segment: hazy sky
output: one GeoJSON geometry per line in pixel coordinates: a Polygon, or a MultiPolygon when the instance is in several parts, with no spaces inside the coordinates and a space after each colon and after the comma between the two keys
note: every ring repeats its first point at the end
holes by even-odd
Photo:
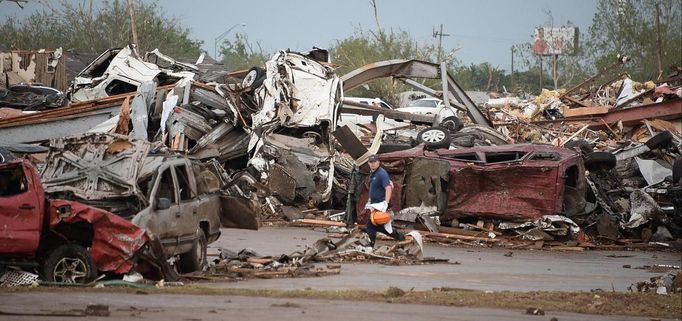
{"type": "MultiPolygon", "coordinates": [[[[377,0],[379,18],[383,28],[407,31],[419,42],[437,44],[437,39],[432,37],[432,30],[442,23],[449,36],[443,38],[443,49],[460,48],[456,57],[465,64],[488,62],[510,71],[510,49],[512,45],[530,41],[534,27],[548,25],[550,19],[546,12],[551,11],[556,27],[570,21],[580,29],[582,39],[594,16],[597,0],[470,0],[466,1],[412,0],[377,0]]],[[[267,52],[288,48],[293,50],[304,51],[314,46],[327,47],[352,34],[356,28],[361,27],[366,30],[376,28],[372,7],[369,0],[346,0],[342,1],[320,0],[313,1],[295,0],[255,0],[229,1],[207,0],[161,0],[160,4],[169,16],[176,17],[189,28],[193,37],[204,41],[203,48],[212,56],[215,38],[235,24],[246,23],[245,27],[237,26],[227,37],[233,40],[235,32],[246,33],[252,42],[259,42],[267,52]]],[[[25,17],[42,6],[30,0],[23,10],[10,1],[0,2],[0,20],[10,16],[25,17]]]]}

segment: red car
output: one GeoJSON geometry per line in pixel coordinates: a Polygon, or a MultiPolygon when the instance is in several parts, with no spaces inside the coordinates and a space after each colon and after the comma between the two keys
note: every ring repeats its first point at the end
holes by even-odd
{"type": "Polygon", "coordinates": [[[48,281],[75,283],[87,283],[96,279],[98,271],[122,274],[130,272],[136,265],[136,259],[150,240],[145,230],[112,213],[76,202],[56,199],[46,199],[36,168],[26,159],[5,159],[0,165],[0,272],[6,266],[16,266],[38,271],[42,278],[48,281]]]}
{"type": "MultiPolygon", "coordinates": [[[[584,162],[580,154],[572,150],[545,145],[529,144],[485,146],[452,150],[444,149],[429,151],[422,145],[409,149],[379,155],[382,165],[388,171],[394,184],[391,208],[395,211],[408,207],[435,206],[444,221],[467,216],[505,220],[535,220],[545,215],[560,214],[569,217],[584,210],[586,186],[584,162]]],[[[364,183],[355,195],[355,213],[362,213],[368,194],[367,179],[362,179],[364,183]]],[[[366,219],[361,216],[359,221],[366,219]]]]}

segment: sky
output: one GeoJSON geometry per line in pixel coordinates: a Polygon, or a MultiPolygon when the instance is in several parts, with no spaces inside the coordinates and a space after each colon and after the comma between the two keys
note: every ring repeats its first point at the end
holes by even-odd
{"type": "MultiPolygon", "coordinates": [[[[407,0],[377,0],[378,16],[384,30],[407,31],[420,43],[437,44],[438,39],[432,36],[433,30],[443,24],[443,32],[451,35],[443,38],[443,50],[457,49],[456,58],[465,65],[489,62],[494,66],[509,71],[511,66],[511,46],[531,41],[535,27],[550,26],[550,11],[555,26],[561,26],[569,21],[580,29],[581,39],[586,33],[595,13],[597,0],[407,0]]],[[[306,51],[314,46],[326,48],[351,35],[359,28],[366,30],[376,30],[376,22],[370,0],[318,0],[314,1],[296,0],[252,0],[248,1],[190,0],[163,0],[158,2],[168,16],[177,18],[185,27],[189,28],[192,37],[204,42],[203,49],[212,56],[216,37],[236,25],[226,37],[233,40],[236,32],[245,33],[251,42],[258,42],[268,53],[283,49],[306,51]]],[[[0,0],[0,20],[12,16],[23,18],[42,8],[38,1],[29,0],[24,9],[11,2],[0,0]]]]}

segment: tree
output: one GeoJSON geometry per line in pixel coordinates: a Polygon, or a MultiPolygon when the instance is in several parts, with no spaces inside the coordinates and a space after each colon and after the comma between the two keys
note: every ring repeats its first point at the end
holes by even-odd
{"type": "Polygon", "coordinates": [[[626,69],[634,79],[642,81],[657,78],[658,70],[657,54],[659,49],[657,44],[656,7],[660,8],[661,56],[661,64],[664,71],[670,67],[682,65],[682,37],[680,37],[680,26],[682,26],[682,3],[678,0],[644,0],[640,1],[626,0],[599,0],[592,24],[588,30],[589,37],[586,46],[591,60],[596,68],[600,69],[614,62],[617,54],[629,56],[632,60],[626,65],[626,69]]]}
{"type": "Polygon", "coordinates": [[[222,61],[228,70],[241,70],[256,66],[263,66],[268,59],[272,55],[264,52],[261,46],[258,42],[255,45],[249,42],[247,34],[237,33],[234,42],[230,41],[226,39],[221,45],[220,52],[222,56],[222,61]]]}
{"type": "MultiPolygon", "coordinates": [[[[404,31],[397,32],[393,31],[386,32],[381,29],[377,32],[365,31],[358,26],[352,36],[337,41],[331,47],[332,61],[340,66],[336,73],[342,75],[370,63],[386,60],[397,59],[417,59],[431,61],[435,61],[438,52],[436,46],[427,44],[420,44],[408,33],[404,31]]],[[[379,97],[397,107],[398,99],[397,93],[411,89],[401,83],[393,82],[388,79],[380,79],[355,89],[347,94],[351,96],[370,97],[370,98],[379,97]]],[[[454,54],[455,49],[444,54],[444,60],[449,66],[456,63],[454,54]]],[[[425,80],[421,82],[433,88],[437,88],[435,84],[440,82],[433,80],[425,80]]]]}
{"type": "MultiPolygon", "coordinates": [[[[75,5],[72,1],[60,0],[55,4],[47,1],[42,12],[36,12],[21,22],[11,18],[0,25],[0,43],[8,48],[29,49],[54,48],[61,47],[68,51],[83,53],[99,53],[109,48],[122,47],[132,42],[130,18],[127,9],[127,2],[123,0],[104,1],[99,8],[94,8],[91,0],[87,6],[83,3],[75,5]]],[[[135,5],[136,27],[139,39],[138,49],[141,53],[157,48],[164,53],[176,57],[197,57],[201,52],[202,42],[190,38],[189,29],[182,27],[176,18],[167,17],[156,1],[149,2],[137,1],[135,5]]]]}

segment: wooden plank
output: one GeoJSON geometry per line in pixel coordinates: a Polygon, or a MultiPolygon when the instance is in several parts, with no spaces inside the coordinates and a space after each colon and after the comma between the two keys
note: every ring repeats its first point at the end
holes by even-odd
{"type": "Polygon", "coordinates": [[[344,227],[347,225],[346,224],[342,222],[330,221],[323,220],[309,219],[301,219],[299,220],[293,221],[294,224],[315,225],[322,226],[331,226],[344,227]]]}
{"type": "Polygon", "coordinates": [[[583,107],[566,109],[564,112],[564,117],[574,117],[594,115],[605,114],[609,111],[609,108],[604,106],[600,106],[598,107],[583,107]]]}
{"type": "Polygon", "coordinates": [[[452,234],[439,232],[425,232],[427,231],[421,232],[420,230],[420,234],[427,237],[431,236],[444,238],[449,239],[453,239],[471,241],[497,242],[501,241],[498,239],[493,239],[482,237],[459,235],[452,234]]]}

